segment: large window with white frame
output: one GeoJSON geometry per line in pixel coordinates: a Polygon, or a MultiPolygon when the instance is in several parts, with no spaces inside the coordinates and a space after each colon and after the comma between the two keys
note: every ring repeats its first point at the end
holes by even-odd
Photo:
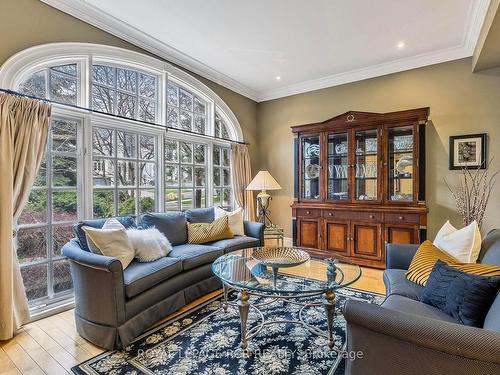
{"type": "Polygon", "coordinates": [[[233,113],[218,96],[195,78],[169,64],[141,54],[112,47],[70,43],[57,46],[55,56],[50,56],[54,45],[26,50],[7,61],[0,75],[0,85],[34,96],[89,109],[89,110],[54,104],[46,156],[25,209],[18,222],[17,243],[23,278],[31,306],[43,306],[70,296],[72,288],[68,264],[61,253],[61,246],[72,237],[71,225],[79,219],[139,214],[152,211],[171,211],[216,205],[231,209],[234,205],[230,161],[230,140],[242,141],[241,130],[233,113]]]}

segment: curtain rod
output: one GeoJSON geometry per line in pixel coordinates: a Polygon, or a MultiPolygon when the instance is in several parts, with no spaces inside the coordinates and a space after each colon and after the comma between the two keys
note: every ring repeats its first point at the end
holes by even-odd
{"type": "Polygon", "coordinates": [[[77,105],[64,103],[59,102],[26,94],[21,93],[13,90],[0,88],[0,92],[3,92],[12,95],[31,99],[38,100],[49,103],[56,104],[68,107],[108,116],[112,117],[136,122],[155,126],[160,127],[166,129],[170,129],[181,132],[185,133],[199,136],[210,139],[227,141],[232,143],[249,145],[248,142],[232,140],[218,137],[210,135],[202,134],[191,131],[163,125],[152,122],[130,118],[124,116],[118,115],[83,107],[77,105]]]}

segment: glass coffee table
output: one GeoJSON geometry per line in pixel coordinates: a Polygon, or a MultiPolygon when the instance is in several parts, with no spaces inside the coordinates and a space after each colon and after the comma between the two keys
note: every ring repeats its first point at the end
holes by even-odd
{"type": "Polygon", "coordinates": [[[333,325],[335,310],[335,291],[352,284],[360,278],[361,270],[359,266],[345,263],[339,263],[332,258],[322,260],[313,258],[298,266],[287,268],[279,268],[275,284],[273,278],[273,271],[252,258],[253,248],[233,252],[222,256],[215,260],[212,266],[212,271],[223,282],[223,307],[226,312],[229,305],[238,307],[241,326],[241,338],[240,347],[245,350],[248,345],[248,341],[257,335],[266,325],[288,323],[301,325],[313,333],[326,338],[330,349],[335,349],[335,343],[333,335],[333,325]],[[300,306],[297,320],[267,319],[262,308],[281,299],[285,303],[293,303],[300,306]],[[326,333],[304,320],[303,315],[304,310],[312,306],[324,306],[329,331],[326,333]],[[260,323],[251,328],[247,328],[248,316],[251,307],[260,318],[260,323]],[[232,289],[238,292],[237,300],[233,302],[228,300],[228,294],[232,289]]]}

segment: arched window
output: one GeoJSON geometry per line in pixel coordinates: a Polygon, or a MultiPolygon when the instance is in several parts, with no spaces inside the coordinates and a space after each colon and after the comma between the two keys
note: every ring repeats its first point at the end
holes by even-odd
{"type": "Polygon", "coordinates": [[[167,63],[151,57],[119,48],[82,43],[56,43],[29,48],[10,58],[0,69],[0,86],[41,98],[46,98],[61,104],[54,104],[46,156],[25,209],[18,222],[18,253],[27,294],[32,308],[42,308],[55,302],[64,303],[73,295],[68,263],[61,253],[61,246],[73,236],[71,226],[76,220],[120,215],[136,215],[150,211],[173,211],[215,205],[230,208],[234,205],[230,163],[230,140],[242,141],[242,132],[234,114],[214,92],[193,77],[167,63]]]}

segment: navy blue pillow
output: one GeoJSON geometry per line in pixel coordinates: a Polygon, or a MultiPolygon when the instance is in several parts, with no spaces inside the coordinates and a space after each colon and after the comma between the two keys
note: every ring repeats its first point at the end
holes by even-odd
{"type": "Polygon", "coordinates": [[[487,277],[470,274],[449,266],[445,262],[438,260],[434,266],[422,294],[421,301],[425,303],[436,307],[447,314],[453,317],[459,322],[465,325],[477,327],[482,327],[486,316],[495,299],[500,287],[500,277],[487,277]]]}

